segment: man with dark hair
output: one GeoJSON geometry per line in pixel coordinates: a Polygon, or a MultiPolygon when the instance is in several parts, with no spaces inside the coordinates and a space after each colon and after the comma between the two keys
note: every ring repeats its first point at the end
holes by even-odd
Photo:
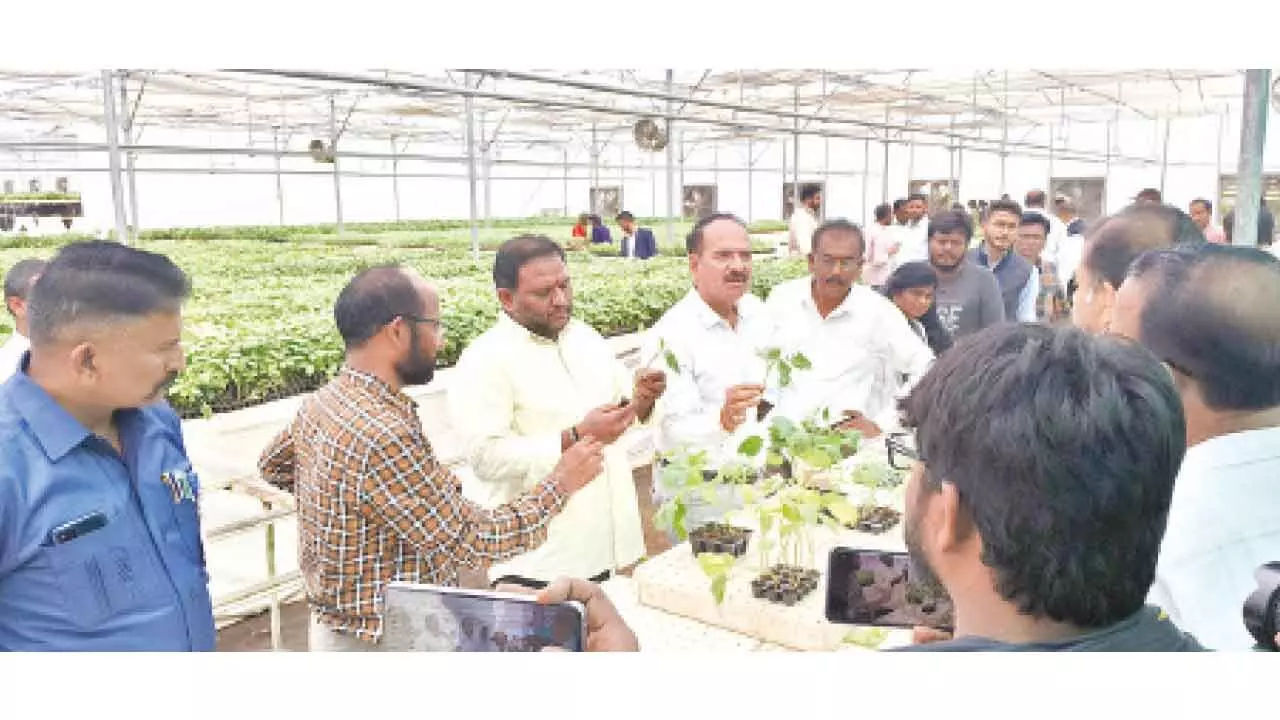
{"type": "Polygon", "coordinates": [[[444,339],[436,290],[412,269],[381,265],[358,273],[339,294],[333,313],[346,347],[346,361],[336,378],[304,400],[294,420],[275,437],[259,458],[259,471],[265,480],[297,496],[299,564],[312,610],[309,640],[311,650],[374,650],[383,633],[382,590],[391,580],[456,586],[459,566],[482,568],[537,546],[546,538],[549,520],[563,509],[570,498],[599,474],[602,462],[600,439],[585,436],[571,445],[544,477],[506,505],[487,510],[464,498],[459,479],[436,459],[412,400],[402,388],[433,379],[436,354],[444,339]]]}
{"type": "Polygon", "coordinates": [[[893,234],[891,226],[893,219],[892,210],[889,204],[879,204],[874,211],[874,222],[865,229],[864,237],[866,244],[865,262],[863,279],[874,288],[881,288],[896,267],[896,258],[901,248],[900,244],[893,234]]]}
{"type": "Polygon", "coordinates": [[[14,332],[0,349],[0,384],[15,373],[23,356],[30,348],[27,314],[28,299],[34,283],[47,263],[43,259],[27,258],[15,263],[6,274],[4,280],[4,296],[6,308],[14,320],[14,332]]]}
{"type": "Polygon", "coordinates": [[[906,375],[910,385],[928,368],[934,354],[905,321],[901,312],[881,294],[857,283],[864,256],[862,231],[855,225],[842,219],[824,222],[815,233],[814,248],[808,259],[810,276],[784,282],[773,289],[766,303],[774,325],[773,342],[784,354],[803,353],[813,367],[794,376],[786,388],[770,388],[766,395],[774,413],[797,422],[847,419],[847,425],[872,438],[896,426],[895,394],[898,374],[906,375]]]}
{"type": "Polygon", "coordinates": [[[1227,244],[1227,239],[1223,230],[1212,225],[1213,213],[1213,203],[1205,198],[1196,198],[1189,204],[1189,215],[1196,226],[1200,228],[1208,242],[1216,244],[1227,244]]]}
{"type": "Polygon", "coordinates": [[[611,234],[608,228],[598,214],[591,214],[589,217],[591,228],[591,234],[590,239],[593,244],[612,244],[612,239],[611,234]]]}
{"type": "Polygon", "coordinates": [[[907,198],[897,198],[892,205],[892,209],[895,225],[905,225],[907,222],[907,212],[906,208],[908,200],[907,198]]]}
{"type": "Polygon", "coordinates": [[[1036,300],[1036,321],[1053,324],[1066,317],[1066,300],[1056,265],[1044,257],[1047,238],[1050,225],[1043,213],[1027,212],[1022,215],[1014,247],[1016,253],[1030,264],[1040,276],[1039,291],[1036,300]]]}
{"type": "Polygon", "coordinates": [[[605,446],[602,476],[571,499],[551,525],[544,544],[491,569],[491,580],[537,588],[563,574],[600,581],[640,559],[645,551],[641,518],[627,446],[617,441],[632,425],[654,421],[657,401],[665,390],[665,374],[660,370],[641,369],[633,375],[626,370],[602,336],[593,327],[572,318],[574,292],[561,248],[546,236],[522,235],[504,242],[495,257],[495,289],[500,308],[496,324],[471,342],[457,362],[448,391],[450,415],[475,478],[468,483],[469,495],[490,506],[509,501],[544,477],[579,437],[593,437],[605,446]]]}
{"type": "Polygon", "coordinates": [[[944,212],[935,216],[929,226],[928,249],[930,263],[938,274],[938,284],[935,294],[935,303],[940,320],[952,338],[959,338],[1005,320],[1004,307],[999,284],[994,274],[987,268],[970,261],[966,249],[972,239],[972,228],[965,213],[944,212]]]}
{"type": "MultiPolygon", "coordinates": [[[[1065,288],[1070,285],[1081,260],[1084,247],[1085,221],[1078,216],[1076,201],[1067,196],[1059,196],[1055,201],[1055,215],[1064,228],[1064,233],[1058,244],[1057,254],[1053,259],[1058,272],[1058,278],[1065,288]]],[[[1068,308],[1071,293],[1067,292],[1066,299],[1068,308]]]]}
{"type": "Polygon", "coordinates": [[[28,317],[31,345],[15,375],[0,388],[0,561],[0,651],[212,651],[215,635],[198,510],[202,490],[185,450],[180,421],[162,397],[186,365],[181,340],[181,306],[191,289],[186,275],[166,257],[110,242],[88,242],[65,245],[42,270],[29,298],[28,317]]]}
{"type": "Polygon", "coordinates": [[[977,265],[991,269],[999,283],[1003,301],[1005,318],[1022,322],[1033,322],[1037,321],[1036,302],[1040,288],[1039,271],[1012,250],[1023,213],[1017,203],[1006,201],[997,201],[990,206],[984,219],[983,229],[984,233],[982,246],[969,251],[969,260],[977,265]]]}
{"type": "Polygon", "coordinates": [[[645,260],[657,255],[657,246],[655,237],[651,229],[636,226],[634,215],[628,211],[622,211],[616,219],[624,234],[621,243],[621,256],[645,260]]]}
{"type": "MultiPolygon", "coordinates": [[[[756,422],[764,390],[764,365],[757,353],[772,345],[772,325],[764,303],[750,292],[752,277],[752,248],[745,225],[732,214],[716,213],[700,220],[689,234],[686,243],[693,288],[651,327],[641,349],[641,363],[660,365],[667,350],[681,368],[669,378],[656,445],[660,453],[705,451],[707,469],[717,469],[724,461],[737,457],[737,436],[752,430],[746,424],[756,422]]],[[[689,506],[685,524],[691,528],[705,521],[717,519],[736,506],[736,501],[723,499],[714,503],[689,506]]],[[[655,467],[654,497],[660,503],[676,491],[664,482],[659,468],[655,467]]]]}
{"type": "Polygon", "coordinates": [[[1259,249],[1206,244],[1150,252],[1137,258],[1117,297],[1112,332],[1142,343],[1165,363],[1185,407],[1188,451],[1178,476],[1151,600],[1164,608],[1175,621],[1209,647],[1220,650],[1249,650],[1255,643],[1241,622],[1241,604],[1254,588],[1253,569],[1280,556],[1280,370],[1280,261],[1259,249]]]}
{"type": "Polygon", "coordinates": [[[1162,204],[1162,194],[1160,190],[1153,188],[1146,188],[1137,193],[1134,200],[1135,204],[1151,204],[1158,205],[1162,204]]]}
{"type": "Polygon", "coordinates": [[[1073,324],[1087,332],[1100,333],[1109,331],[1117,292],[1125,278],[1131,263],[1144,252],[1184,244],[1205,243],[1204,236],[1186,214],[1174,207],[1155,204],[1140,204],[1131,206],[1093,226],[1086,241],[1082,260],[1074,276],[1074,289],[1071,295],[1071,315],[1073,324]]]}
{"type": "Polygon", "coordinates": [[[811,249],[813,233],[818,224],[818,216],[822,201],[821,186],[808,184],[802,187],[799,196],[800,204],[793,210],[790,220],[788,252],[792,256],[807,256],[811,249]]]}
{"type": "Polygon", "coordinates": [[[918,579],[946,589],[955,606],[955,639],[903,648],[927,651],[1190,651],[1204,648],[1143,602],[1152,583],[1178,469],[1185,451],[1185,427],[1181,405],[1170,377],[1151,354],[1135,343],[1034,324],[1005,324],[965,338],[940,358],[903,403],[904,424],[914,430],[917,461],[911,464],[905,503],[904,536],[918,579]]]}
{"type": "Polygon", "coordinates": [[[1066,225],[1059,219],[1055,213],[1050,213],[1046,207],[1047,200],[1046,193],[1042,190],[1035,189],[1025,193],[1025,206],[1021,214],[1038,214],[1050,224],[1043,254],[1050,262],[1055,263],[1059,261],[1060,248],[1067,235],[1066,225]]]}
{"type": "MultiPolygon", "coordinates": [[[[1260,204],[1257,223],[1257,234],[1256,238],[1257,246],[1266,250],[1274,255],[1276,251],[1273,244],[1275,229],[1274,216],[1266,204],[1260,204]]],[[[1234,208],[1224,218],[1224,228],[1225,244],[1233,244],[1234,220],[1234,208]]]]}
{"type": "Polygon", "coordinates": [[[898,264],[926,259],[928,254],[928,239],[929,225],[927,196],[920,193],[913,193],[908,198],[905,208],[906,222],[897,228],[897,239],[901,249],[897,259],[898,264]]]}

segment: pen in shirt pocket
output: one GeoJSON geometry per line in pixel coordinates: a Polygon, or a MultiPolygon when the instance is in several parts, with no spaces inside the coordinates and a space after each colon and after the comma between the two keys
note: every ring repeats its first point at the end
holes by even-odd
{"type": "Polygon", "coordinates": [[[65,544],[101,529],[107,524],[107,516],[101,511],[95,511],[81,517],[59,525],[50,531],[45,543],[48,547],[65,544]]]}

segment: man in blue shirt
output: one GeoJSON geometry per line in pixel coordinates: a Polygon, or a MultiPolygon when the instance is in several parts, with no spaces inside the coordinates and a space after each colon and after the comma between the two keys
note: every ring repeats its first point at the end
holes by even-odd
{"type": "Polygon", "coordinates": [[[168,258],[106,241],[69,244],[46,266],[31,295],[29,317],[32,347],[17,372],[0,390],[0,650],[145,651],[206,651],[215,648],[215,632],[198,514],[199,484],[185,450],[178,418],[161,398],[185,364],[181,340],[181,305],[191,289],[187,277],[168,258]]]}

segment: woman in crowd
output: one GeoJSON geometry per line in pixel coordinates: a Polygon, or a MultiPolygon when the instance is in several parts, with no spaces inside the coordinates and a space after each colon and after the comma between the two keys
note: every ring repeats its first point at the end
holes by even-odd
{"type": "Polygon", "coordinates": [[[903,264],[894,271],[885,284],[884,295],[901,310],[911,327],[929,346],[935,355],[940,355],[952,345],[952,339],[940,321],[934,303],[934,294],[937,284],[937,276],[934,270],[927,262],[915,261],[903,264]]]}

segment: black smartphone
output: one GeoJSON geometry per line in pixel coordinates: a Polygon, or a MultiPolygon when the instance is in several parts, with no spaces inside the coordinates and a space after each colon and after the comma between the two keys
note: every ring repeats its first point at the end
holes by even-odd
{"type": "Polygon", "coordinates": [[[103,528],[108,523],[105,514],[100,511],[96,511],[55,527],[50,533],[47,544],[58,545],[67,543],[103,528]]]}
{"type": "Polygon", "coordinates": [[[828,567],[828,587],[826,601],[826,618],[832,623],[905,628],[922,626],[951,631],[954,626],[954,608],[951,600],[944,589],[934,584],[921,582],[908,553],[836,547],[830,552],[828,567]]]}

